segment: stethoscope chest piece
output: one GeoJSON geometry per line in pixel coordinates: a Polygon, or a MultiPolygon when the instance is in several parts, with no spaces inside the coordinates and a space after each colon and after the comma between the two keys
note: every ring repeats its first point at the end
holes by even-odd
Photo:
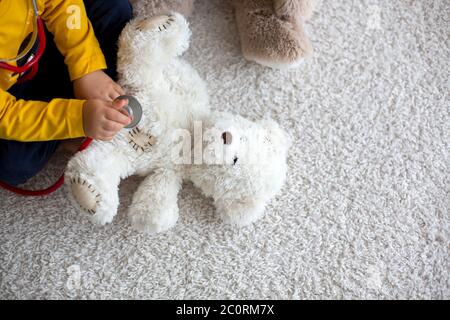
{"type": "Polygon", "coordinates": [[[142,118],[143,113],[141,104],[139,103],[137,99],[132,96],[126,95],[122,95],[124,96],[120,96],[115,100],[128,100],[128,104],[127,105],[123,107],[123,110],[129,114],[131,116],[132,120],[130,124],[126,126],[125,127],[125,128],[130,129],[134,128],[138,125],[142,118]]]}

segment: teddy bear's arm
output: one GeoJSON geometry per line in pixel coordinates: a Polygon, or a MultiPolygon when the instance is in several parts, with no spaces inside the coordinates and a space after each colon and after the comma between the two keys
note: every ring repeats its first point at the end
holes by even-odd
{"type": "Polygon", "coordinates": [[[159,169],[153,174],[145,178],[134,195],[132,203],[129,209],[129,218],[134,228],[140,231],[155,233],[165,231],[174,226],[178,218],[179,212],[177,203],[178,193],[181,188],[182,178],[179,172],[171,169],[159,169]]]}

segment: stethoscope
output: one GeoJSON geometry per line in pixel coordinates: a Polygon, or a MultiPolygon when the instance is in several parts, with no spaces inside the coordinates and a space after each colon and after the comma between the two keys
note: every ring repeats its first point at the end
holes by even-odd
{"type": "MultiPolygon", "coordinates": [[[[42,19],[39,14],[36,0],[32,0],[34,14],[35,20],[31,40],[25,49],[14,58],[4,59],[0,58],[0,68],[16,73],[21,75],[18,81],[20,83],[30,80],[37,74],[38,68],[38,63],[44,53],[46,46],[46,38],[44,24],[42,19]],[[18,62],[18,61],[28,56],[29,57],[26,63],[21,66],[14,66],[9,63],[18,62]],[[36,45],[38,41],[38,47],[35,54],[31,52],[36,45]]],[[[128,104],[123,109],[132,119],[131,123],[124,128],[131,129],[138,125],[142,117],[142,108],[137,99],[131,96],[120,96],[115,100],[121,100],[125,99],[128,100],[128,104]]]]}
{"type": "MultiPolygon", "coordinates": [[[[14,58],[4,59],[0,58],[0,68],[22,75],[17,82],[24,82],[34,77],[38,70],[38,62],[44,53],[46,45],[46,40],[44,24],[40,16],[39,15],[36,0],[32,0],[35,22],[31,40],[24,51],[14,58]],[[9,63],[16,62],[29,55],[29,57],[26,63],[22,66],[14,66],[9,63]],[[37,50],[35,54],[30,54],[37,42],[39,41],[37,50]]],[[[138,100],[132,96],[126,95],[117,97],[116,100],[128,100],[128,104],[123,107],[123,111],[131,117],[132,122],[124,128],[131,129],[137,126],[141,120],[143,114],[142,107],[138,100]]],[[[43,196],[51,194],[60,188],[64,182],[64,174],[53,185],[48,188],[41,190],[28,190],[14,187],[0,181],[0,187],[20,195],[29,196],[43,196]]],[[[78,150],[82,151],[89,147],[92,141],[92,138],[86,138],[78,150]]]]}
{"type": "Polygon", "coordinates": [[[24,82],[34,77],[38,70],[38,62],[42,56],[45,50],[46,44],[46,40],[44,24],[42,19],[39,14],[37,6],[36,0],[32,0],[34,15],[35,20],[31,39],[25,49],[15,57],[6,59],[0,57],[0,68],[22,75],[17,82],[24,82]],[[30,55],[27,61],[24,65],[20,66],[14,66],[9,63],[17,62],[22,59],[30,55]],[[36,53],[31,53],[38,40],[39,44],[36,53]]]}

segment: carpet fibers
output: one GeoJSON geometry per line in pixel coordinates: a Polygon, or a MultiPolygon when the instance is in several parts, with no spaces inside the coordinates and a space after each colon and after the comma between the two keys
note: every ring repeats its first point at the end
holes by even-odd
{"type": "MultiPolygon", "coordinates": [[[[363,298],[450,299],[449,258],[449,124],[449,30],[450,4],[445,0],[374,0],[322,1],[307,29],[315,46],[315,55],[294,71],[274,71],[245,61],[242,57],[232,9],[226,0],[199,0],[191,24],[193,32],[192,44],[186,57],[207,81],[213,109],[232,111],[255,120],[267,114],[282,124],[294,141],[289,157],[290,172],[284,190],[268,207],[266,216],[254,225],[241,229],[223,225],[215,214],[212,202],[205,198],[190,184],[185,185],[179,199],[180,219],[176,227],[167,233],[153,236],[134,233],[126,219],[125,210],[140,178],[130,178],[121,184],[121,210],[113,223],[105,227],[95,227],[71,208],[64,189],[45,199],[21,198],[0,190],[0,298],[58,299],[131,298],[274,298],[278,299],[363,298]]],[[[59,155],[31,185],[36,186],[52,181],[63,168],[65,158],[59,155]]]]}

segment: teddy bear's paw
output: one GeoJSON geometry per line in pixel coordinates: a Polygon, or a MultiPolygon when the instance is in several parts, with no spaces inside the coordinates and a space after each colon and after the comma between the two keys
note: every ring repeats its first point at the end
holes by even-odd
{"type": "Polygon", "coordinates": [[[238,26],[240,30],[242,50],[245,58],[250,61],[254,61],[262,65],[277,69],[283,70],[299,66],[306,58],[312,55],[313,51],[312,45],[305,31],[303,24],[296,19],[290,21],[279,17],[270,10],[257,10],[248,13],[248,15],[238,15],[238,26]]]}
{"type": "Polygon", "coordinates": [[[83,178],[78,176],[65,179],[68,181],[68,186],[71,192],[74,204],[81,209],[83,213],[87,215],[88,219],[93,223],[97,225],[104,225],[111,222],[117,212],[118,202],[118,196],[113,193],[103,193],[99,191],[98,187],[94,186],[94,184],[83,178]]]}
{"type": "Polygon", "coordinates": [[[224,201],[222,200],[216,201],[215,205],[218,212],[225,223],[237,226],[242,227],[249,225],[261,218],[264,213],[265,204],[264,200],[256,197],[252,198],[239,199],[229,200],[224,201]]]}
{"type": "Polygon", "coordinates": [[[137,25],[138,30],[150,30],[160,32],[162,32],[169,29],[175,21],[175,20],[174,16],[170,15],[160,15],[162,16],[157,16],[150,19],[147,19],[139,22],[137,25]]]}
{"type": "Polygon", "coordinates": [[[153,136],[149,134],[144,132],[140,129],[136,127],[128,133],[128,142],[133,149],[138,152],[146,152],[150,151],[152,147],[156,144],[156,138],[153,136]]]}
{"type": "Polygon", "coordinates": [[[79,177],[75,177],[70,179],[70,188],[73,195],[80,208],[87,213],[92,216],[96,214],[98,205],[100,204],[101,196],[92,185],[85,180],[79,177]]]}
{"type": "Polygon", "coordinates": [[[138,209],[131,207],[129,211],[129,217],[132,227],[137,231],[152,234],[164,232],[172,228],[176,223],[178,219],[178,208],[170,208],[164,212],[157,213],[151,210],[146,210],[138,209]]]}
{"type": "Polygon", "coordinates": [[[316,0],[301,0],[297,1],[287,0],[274,0],[274,9],[277,16],[282,17],[289,19],[294,19],[301,16],[304,20],[308,20],[312,17],[315,5],[316,0]]]}
{"type": "Polygon", "coordinates": [[[189,46],[189,39],[191,35],[188,24],[185,18],[177,12],[171,13],[173,14],[157,16],[141,20],[136,20],[133,25],[138,32],[136,34],[140,35],[137,40],[142,41],[142,37],[144,37],[148,47],[145,48],[145,60],[148,61],[147,65],[162,67],[160,66],[166,64],[174,57],[179,56],[185,52],[189,46]]]}

